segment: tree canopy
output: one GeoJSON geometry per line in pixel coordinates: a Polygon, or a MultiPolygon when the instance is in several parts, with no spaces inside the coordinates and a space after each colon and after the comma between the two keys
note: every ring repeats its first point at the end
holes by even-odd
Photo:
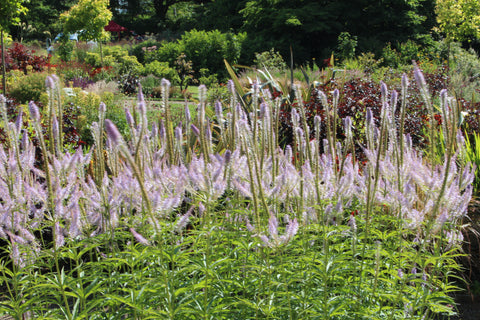
{"type": "Polygon", "coordinates": [[[20,23],[20,16],[26,13],[27,9],[24,5],[25,0],[0,0],[0,31],[8,31],[10,26],[20,23]]]}
{"type": "MultiPolygon", "coordinates": [[[[78,4],[73,5],[77,0],[58,1],[54,0],[37,0],[24,4],[31,11],[21,19],[28,25],[32,25],[38,31],[31,31],[26,37],[37,37],[45,31],[58,32],[59,21],[65,24],[64,30],[70,32],[83,30],[82,39],[98,39],[104,37],[103,28],[111,18],[116,22],[140,34],[150,33],[162,34],[165,39],[178,39],[185,31],[196,30],[231,32],[235,34],[247,32],[247,39],[242,54],[242,61],[249,62],[254,58],[254,53],[264,51],[273,48],[281,53],[284,57],[289,55],[291,46],[298,64],[313,58],[321,59],[329,57],[336,49],[340,36],[348,33],[352,39],[357,39],[356,53],[369,52],[380,53],[390,42],[393,48],[410,40],[421,46],[427,44],[435,37],[444,36],[449,40],[460,41],[480,39],[480,1],[476,0],[278,0],[94,0],[79,0],[78,4]],[[68,13],[59,18],[60,13],[69,9],[68,13]]],[[[17,0],[2,0],[1,8],[12,8],[11,3],[23,3],[17,0]]],[[[19,39],[20,31],[12,28],[12,35],[19,39]]],[[[0,18],[7,16],[3,13],[0,18]]]]}
{"type": "Polygon", "coordinates": [[[80,38],[84,40],[99,40],[106,39],[108,35],[104,28],[112,18],[112,13],[108,8],[109,0],[81,0],[69,10],[61,15],[61,20],[64,24],[64,32],[69,33],[80,32],[80,38]]]}
{"type": "Polygon", "coordinates": [[[445,34],[447,41],[462,41],[480,37],[480,0],[437,0],[435,9],[440,31],[445,34]]]}

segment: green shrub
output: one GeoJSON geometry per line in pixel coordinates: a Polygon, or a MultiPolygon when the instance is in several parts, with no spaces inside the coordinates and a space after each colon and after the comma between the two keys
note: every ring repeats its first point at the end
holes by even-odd
{"type": "Polygon", "coordinates": [[[157,49],[153,51],[149,51],[145,52],[145,62],[147,63],[155,61],[167,62],[171,65],[173,65],[177,57],[181,54],[182,50],[182,46],[177,42],[163,42],[157,49]]]}
{"type": "Polygon", "coordinates": [[[167,79],[171,81],[171,83],[178,83],[178,76],[175,70],[176,69],[174,69],[170,67],[168,62],[164,62],[156,61],[156,60],[145,64],[143,75],[147,76],[151,74],[159,78],[163,78],[167,79]]]}
{"type": "Polygon", "coordinates": [[[97,88],[100,86],[90,86],[85,90],[91,90],[91,92],[81,90],[80,88],[74,88],[75,96],[70,97],[65,101],[74,105],[78,111],[77,119],[75,124],[81,140],[86,142],[88,146],[93,144],[93,139],[91,131],[91,124],[94,122],[98,122],[98,110],[100,102],[104,102],[107,107],[106,117],[115,122],[119,129],[124,134],[128,132],[123,108],[118,107],[119,103],[118,99],[119,95],[115,92],[107,91],[108,86],[106,85],[102,88],[97,88]]]}
{"type": "Polygon", "coordinates": [[[386,66],[396,68],[401,68],[405,69],[406,66],[410,67],[413,61],[430,60],[434,60],[438,63],[441,58],[434,53],[437,51],[435,43],[426,41],[428,39],[420,39],[418,42],[413,40],[407,40],[406,42],[398,43],[393,46],[390,42],[383,48],[380,60],[383,59],[383,65],[386,66]]]}
{"type": "MultiPolygon", "coordinates": [[[[102,67],[102,59],[100,53],[94,52],[87,52],[85,58],[85,62],[95,68],[99,68],[102,67]]],[[[116,60],[114,56],[104,54],[103,59],[103,66],[114,66],[116,62],[116,60]]]]}
{"type": "Polygon", "coordinates": [[[45,81],[47,73],[43,72],[29,73],[27,76],[22,73],[14,72],[10,74],[9,82],[7,86],[7,94],[18,102],[21,103],[27,103],[31,101],[41,102],[41,97],[45,92],[45,81]]]}
{"type": "Polygon", "coordinates": [[[198,79],[199,84],[202,84],[208,87],[211,87],[217,84],[218,82],[218,78],[217,74],[210,74],[209,70],[207,69],[201,69],[199,70],[200,76],[198,79]]]}
{"type": "Polygon", "coordinates": [[[161,42],[158,41],[153,39],[150,39],[137,44],[135,44],[130,48],[128,52],[130,56],[131,55],[136,56],[138,61],[143,64],[145,63],[145,56],[147,52],[156,50],[157,48],[161,46],[161,42]]]}
{"type": "Polygon", "coordinates": [[[74,42],[67,39],[63,39],[58,45],[55,51],[57,52],[61,59],[62,60],[66,62],[70,61],[72,57],[74,49],[74,42]]]}
{"type": "Polygon", "coordinates": [[[144,73],[144,68],[142,64],[138,62],[137,58],[134,56],[130,56],[126,55],[118,58],[115,68],[118,75],[126,74],[130,74],[139,75],[144,73]]]}
{"type": "Polygon", "coordinates": [[[255,58],[254,63],[257,69],[261,69],[265,68],[269,71],[273,71],[276,70],[281,71],[287,69],[287,65],[284,60],[280,53],[273,48],[268,51],[266,51],[259,53],[255,53],[255,58]]]}
{"type": "Polygon", "coordinates": [[[380,59],[375,59],[375,55],[373,53],[369,52],[367,53],[363,53],[355,59],[358,63],[358,69],[368,74],[372,74],[376,70],[379,68],[383,61],[381,57],[380,59]]]}
{"type": "Polygon", "coordinates": [[[418,44],[411,40],[407,41],[399,44],[399,52],[401,60],[401,63],[405,65],[410,65],[412,62],[412,60],[418,61],[419,59],[422,55],[422,49],[418,44]]]}
{"type": "Polygon", "coordinates": [[[242,45],[246,38],[246,33],[235,34],[231,33],[222,33],[218,30],[208,31],[198,31],[194,29],[182,35],[181,39],[174,42],[164,42],[156,51],[145,53],[145,62],[151,62],[155,60],[167,62],[171,65],[173,65],[178,56],[182,53],[186,54],[186,59],[192,62],[194,71],[198,74],[201,69],[208,69],[211,74],[218,74],[220,78],[227,77],[227,73],[225,69],[224,58],[230,63],[236,63],[240,57],[242,45]]]}
{"type": "Polygon", "coordinates": [[[224,58],[231,64],[236,63],[240,56],[242,43],[246,37],[245,33],[236,35],[231,33],[222,33],[218,30],[208,31],[199,31],[195,30],[185,33],[179,41],[187,58],[192,61],[194,70],[197,72],[203,68],[208,69],[212,74],[217,73],[220,78],[227,77],[226,67],[225,69],[224,58]]]}
{"type": "MultiPolygon", "coordinates": [[[[106,56],[113,56],[117,62],[118,61],[123,57],[129,55],[128,50],[120,46],[104,46],[103,49],[103,55],[106,56]]],[[[99,50],[96,51],[99,53],[99,50]]]]}
{"type": "Polygon", "coordinates": [[[335,51],[336,57],[340,59],[342,61],[346,59],[350,59],[354,58],[357,45],[357,37],[355,36],[350,35],[350,33],[346,32],[341,32],[337,40],[337,47],[335,51]]]}
{"type": "Polygon", "coordinates": [[[478,56],[473,49],[467,50],[460,48],[457,44],[451,47],[451,81],[450,83],[452,90],[458,98],[463,98],[467,100],[476,102],[480,101],[480,93],[477,88],[480,88],[480,61],[478,56]]]}
{"type": "Polygon", "coordinates": [[[401,60],[400,55],[396,49],[392,47],[391,43],[388,43],[382,50],[382,54],[381,59],[383,59],[383,65],[395,68],[399,66],[401,64],[401,60]]]}
{"type": "Polygon", "coordinates": [[[154,89],[160,86],[161,82],[161,78],[159,78],[152,74],[150,74],[146,76],[139,79],[140,85],[141,83],[143,93],[147,96],[151,96],[154,89]]]}
{"type": "Polygon", "coordinates": [[[213,83],[208,87],[207,96],[207,100],[208,104],[214,106],[215,102],[219,101],[223,105],[228,104],[228,102],[231,96],[226,85],[221,83],[213,83]]]}

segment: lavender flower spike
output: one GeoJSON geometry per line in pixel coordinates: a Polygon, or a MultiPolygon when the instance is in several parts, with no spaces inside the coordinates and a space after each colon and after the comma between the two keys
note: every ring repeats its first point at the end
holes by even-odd
{"type": "Polygon", "coordinates": [[[52,74],[51,77],[55,84],[58,84],[60,80],[60,79],[56,74],[52,74]]]}
{"type": "Polygon", "coordinates": [[[198,137],[200,134],[200,130],[193,124],[191,124],[191,127],[192,131],[195,135],[196,136],[198,137]]]}
{"type": "Polygon", "coordinates": [[[105,129],[109,138],[117,145],[122,144],[123,140],[123,139],[120,133],[115,125],[111,120],[107,119],[105,121],[105,129]]]}
{"type": "Polygon", "coordinates": [[[181,232],[187,225],[190,220],[190,211],[180,217],[176,225],[175,224],[175,229],[177,232],[181,232]]]}
{"type": "Polygon", "coordinates": [[[318,98],[319,98],[321,102],[325,109],[326,108],[328,111],[328,101],[327,97],[324,92],[320,91],[318,91],[318,98]]]}
{"type": "Polygon", "coordinates": [[[99,105],[99,111],[101,114],[105,114],[106,112],[106,106],[104,102],[101,102],[99,105]]]}
{"type": "Polygon", "coordinates": [[[125,111],[125,115],[127,124],[131,127],[133,127],[135,126],[135,122],[133,117],[129,109],[127,108],[125,108],[124,111],[125,111]]]}
{"type": "Polygon", "coordinates": [[[386,84],[382,81],[381,82],[381,91],[382,97],[386,102],[386,100],[388,93],[388,89],[386,84]]]}
{"type": "Polygon", "coordinates": [[[15,128],[18,136],[20,134],[23,124],[23,113],[21,112],[19,112],[18,116],[15,123],[15,128]]]}
{"type": "Polygon", "coordinates": [[[391,95],[390,105],[392,113],[393,114],[395,114],[395,111],[398,99],[398,92],[396,90],[392,90],[391,95]]]}
{"type": "Polygon", "coordinates": [[[206,101],[207,91],[207,87],[203,84],[198,87],[199,99],[201,103],[204,103],[206,101]]]}
{"type": "Polygon", "coordinates": [[[229,162],[230,162],[232,154],[232,152],[231,151],[227,149],[224,154],[224,162],[226,166],[229,162]]]}
{"type": "Polygon", "coordinates": [[[223,121],[223,114],[222,105],[220,101],[216,101],[215,104],[215,111],[217,119],[217,120],[219,123],[221,125],[223,121]]]}
{"type": "Polygon", "coordinates": [[[52,126],[52,131],[55,138],[59,137],[59,126],[58,121],[56,116],[53,117],[52,126]]]}
{"type": "Polygon", "coordinates": [[[373,125],[373,121],[374,121],[372,110],[369,108],[367,108],[366,113],[366,123],[372,125],[373,125]]]}
{"type": "Polygon", "coordinates": [[[278,234],[278,221],[276,217],[271,213],[270,214],[268,229],[269,233],[271,237],[276,238],[278,234]]]}
{"type": "Polygon", "coordinates": [[[417,83],[417,84],[421,90],[426,90],[427,86],[424,76],[420,69],[419,69],[417,65],[414,69],[414,76],[417,83]]]}
{"type": "Polygon", "coordinates": [[[163,78],[161,81],[161,86],[163,87],[170,88],[171,84],[169,80],[163,78]]]}
{"type": "Polygon", "coordinates": [[[32,120],[36,121],[34,122],[39,122],[40,120],[40,113],[37,105],[32,101],[30,101],[29,104],[29,109],[32,120]]]}
{"type": "Polygon", "coordinates": [[[57,249],[63,246],[65,242],[64,237],[63,230],[60,225],[58,221],[55,224],[55,248],[57,249]]]}
{"type": "Polygon", "coordinates": [[[137,241],[142,244],[146,246],[150,246],[150,242],[137,232],[132,228],[129,229],[132,234],[137,241]]]}
{"type": "Polygon", "coordinates": [[[177,141],[181,144],[182,142],[183,136],[182,132],[182,128],[181,126],[177,126],[175,129],[175,130],[174,134],[177,141]]]}
{"type": "Polygon", "coordinates": [[[227,87],[230,93],[233,93],[231,94],[235,93],[235,85],[233,81],[234,80],[228,80],[227,85],[227,87]]]}
{"type": "Polygon", "coordinates": [[[352,121],[350,116],[348,116],[343,119],[343,121],[345,134],[347,137],[348,138],[352,138],[352,121]]]}
{"type": "Polygon", "coordinates": [[[299,225],[297,220],[296,218],[294,219],[289,221],[289,222],[286,227],[286,233],[287,241],[291,240],[296,234],[298,231],[299,225]]]}

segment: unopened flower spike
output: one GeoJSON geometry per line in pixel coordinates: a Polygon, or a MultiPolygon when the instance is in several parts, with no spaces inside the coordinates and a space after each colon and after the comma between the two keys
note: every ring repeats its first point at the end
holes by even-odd
{"type": "Polygon", "coordinates": [[[338,105],[339,98],[340,94],[338,89],[335,89],[333,92],[333,106],[336,108],[338,105]]]}
{"type": "Polygon", "coordinates": [[[144,101],[144,97],[142,87],[142,86],[139,82],[138,87],[138,92],[137,99],[138,97],[138,102],[140,102],[144,101]]]}
{"type": "Polygon", "coordinates": [[[187,124],[191,122],[191,115],[190,110],[188,105],[186,105],[185,108],[185,114],[186,122],[187,124]]]}
{"type": "Polygon", "coordinates": [[[225,164],[228,164],[229,163],[231,159],[232,153],[230,150],[226,150],[224,154],[224,158],[225,164]]]}
{"type": "Polygon", "coordinates": [[[404,73],[403,72],[401,79],[402,88],[406,89],[409,85],[409,81],[408,76],[404,73]]]}
{"type": "Polygon", "coordinates": [[[206,102],[207,92],[207,87],[203,84],[198,87],[198,89],[199,99],[201,104],[206,102]]]}
{"type": "Polygon", "coordinates": [[[99,106],[99,111],[101,114],[105,114],[106,112],[106,104],[103,102],[101,102],[99,106]]]}
{"type": "Polygon", "coordinates": [[[55,85],[54,81],[51,76],[47,76],[45,80],[45,84],[47,89],[54,89],[55,85]]]}
{"type": "Polygon", "coordinates": [[[325,109],[327,109],[327,111],[329,107],[328,104],[328,100],[324,92],[322,91],[318,91],[317,95],[325,109]]]}
{"type": "Polygon", "coordinates": [[[232,94],[236,93],[235,88],[234,81],[232,80],[228,80],[227,85],[227,87],[230,93],[232,94]]]}

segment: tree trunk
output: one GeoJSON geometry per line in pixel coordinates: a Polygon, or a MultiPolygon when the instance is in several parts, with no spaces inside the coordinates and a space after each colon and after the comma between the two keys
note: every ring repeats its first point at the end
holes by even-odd
{"type": "Polygon", "coordinates": [[[3,30],[0,31],[1,45],[2,55],[1,59],[2,63],[2,81],[3,95],[6,96],[6,74],[5,55],[4,36],[3,30]]]}
{"type": "Polygon", "coordinates": [[[176,1],[168,0],[153,0],[153,6],[155,11],[155,15],[159,22],[160,22],[164,23],[169,6],[171,6],[176,1]]]}

